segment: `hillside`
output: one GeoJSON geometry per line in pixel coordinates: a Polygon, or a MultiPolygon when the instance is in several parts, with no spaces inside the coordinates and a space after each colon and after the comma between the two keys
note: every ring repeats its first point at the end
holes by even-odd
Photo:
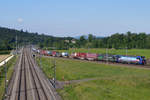
{"type": "Polygon", "coordinates": [[[81,37],[77,39],[70,37],[55,37],[47,35],[35,33],[31,33],[27,31],[11,29],[0,27],[0,50],[10,50],[16,47],[16,35],[17,37],[18,45],[33,44],[38,45],[42,48],[45,47],[45,48],[49,47],[57,49],[77,48],[108,48],[123,49],[127,48],[132,49],[150,49],[150,34],[142,33],[134,33],[130,32],[124,33],[117,33],[110,36],[101,38],[99,37],[94,36],[91,34],[90,34],[87,36],[79,36],[81,37]],[[73,43],[72,40],[75,40],[73,43]]]}
{"type": "Polygon", "coordinates": [[[38,44],[42,47],[46,46],[55,47],[59,47],[63,40],[64,41],[66,39],[73,39],[71,38],[67,38],[55,37],[47,35],[41,34],[43,35],[41,35],[37,33],[30,33],[26,31],[21,30],[19,31],[20,30],[11,29],[0,27],[0,50],[8,50],[13,49],[16,45],[16,37],[17,35],[17,40],[19,45],[30,44],[28,43],[33,44],[38,44]]]}

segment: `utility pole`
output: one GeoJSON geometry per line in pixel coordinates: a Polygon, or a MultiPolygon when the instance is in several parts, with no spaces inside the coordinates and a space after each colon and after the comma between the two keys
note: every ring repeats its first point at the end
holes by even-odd
{"type": "Polygon", "coordinates": [[[5,98],[7,95],[7,67],[6,62],[4,62],[5,70],[5,98]]]}
{"type": "Polygon", "coordinates": [[[106,61],[108,65],[108,48],[106,48],[106,61]]]}
{"type": "Polygon", "coordinates": [[[39,59],[40,57],[40,67],[42,68],[41,56],[41,53],[39,59]]]}
{"type": "Polygon", "coordinates": [[[17,34],[16,36],[16,55],[17,53],[17,34]]]}
{"type": "Polygon", "coordinates": [[[126,55],[127,57],[128,50],[127,46],[126,49],[126,55]]]}
{"type": "Polygon", "coordinates": [[[53,82],[54,80],[54,88],[56,88],[56,62],[54,57],[53,62],[54,75],[53,82]]]}
{"type": "Polygon", "coordinates": [[[106,61],[108,65],[108,47],[109,47],[107,43],[106,52],[106,61]]]}

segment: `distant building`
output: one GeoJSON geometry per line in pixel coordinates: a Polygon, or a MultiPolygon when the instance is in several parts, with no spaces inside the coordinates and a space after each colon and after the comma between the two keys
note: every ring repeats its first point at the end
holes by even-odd
{"type": "Polygon", "coordinates": [[[65,42],[69,43],[69,40],[65,40],[65,42]]]}
{"type": "Polygon", "coordinates": [[[75,41],[77,40],[73,39],[72,38],[71,43],[75,44],[77,42],[75,41]]]}

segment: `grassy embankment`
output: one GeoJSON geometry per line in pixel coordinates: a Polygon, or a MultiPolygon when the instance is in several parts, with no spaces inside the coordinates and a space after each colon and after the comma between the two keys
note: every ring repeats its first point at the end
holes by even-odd
{"type": "MultiPolygon", "coordinates": [[[[4,66],[1,66],[0,69],[0,100],[2,100],[3,96],[5,92],[5,70],[4,66]]],[[[14,57],[6,64],[7,68],[7,80],[10,80],[11,77],[14,69],[14,67],[17,57],[14,57]]]]}
{"type": "MultiPolygon", "coordinates": [[[[141,56],[144,56],[149,59],[150,59],[150,49],[128,49],[127,52],[128,55],[134,55],[139,56],[137,55],[141,56]]],[[[66,51],[70,53],[75,52],[85,52],[88,53],[86,52],[95,53],[106,53],[106,49],[88,49],[90,50],[82,48],[80,49],[76,49],[62,50],[57,50],[60,51],[66,51]]],[[[109,48],[108,53],[112,54],[116,54],[120,55],[118,54],[122,55],[126,55],[126,50],[124,49],[117,49],[119,50],[114,49],[110,49],[109,48]]]]}
{"type": "Polygon", "coordinates": [[[4,60],[10,56],[11,55],[0,55],[0,62],[4,60]]]}
{"type": "MultiPolygon", "coordinates": [[[[112,65],[99,64],[95,63],[87,62],[76,61],[72,60],[56,59],[56,70],[57,80],[63,81],[62,80],[62,79],[67,80],[75,80],[91,78],[96,78],[98,79],[86,82],[81,82],[68,85],[65,86],[64,89],[58,90],[58,91],[64,100],[149,100],[150,96],[149,94],[150,90],[150,86],[149,88],[150,82],[150,70],[145,69],[133,68],[123,67],[112,65]]],[[[42,66],[45,73],[49,78],[52,78],[52,58],[42,58],[42,66]]]]}

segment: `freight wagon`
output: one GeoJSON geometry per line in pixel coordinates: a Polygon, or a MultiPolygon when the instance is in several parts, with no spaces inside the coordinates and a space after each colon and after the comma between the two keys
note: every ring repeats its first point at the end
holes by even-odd
{"type": "Polygon", "coordinates": [[[45,54],[43,55],[49,56],[49,51],[45,50],[45,54]]]}
{"type": "Polygon", "coordinates": [[[75,59],[78,58],[77,55],[77,53],[70,53],[72,54],[68,57],[73,58],[75,59]]]}
{"type": "Polygon", "coordinates": [[[40,50],[37,50],[37,53],[40,54],[40,50]]]}
{"type": "Polygon", "coordinates": [[[36,49],[34,48],[31,49],[36,52],[36,49]]]}
{"type": "Polygon", "coordinates": [[[109,55],[103,54],[99,54],[98,56],[98,60],[101,61],[105,61],[114,62],[118,62],[118,57],[120,56],[114,55],[107,54],[109,55]]]}
{"type": "Polygon", "coordinates": [[[52,51],[52,56],[55,57],[61,57],[61,53],[54,51],[52,51]]]}
{"type": "Polygon", "coordinates": [[[40,50],[40,54],[45,55],[47,54],[46,50],[40,50]]]}
{"type": "Polygon", "coordinates": [[[86,53],[77,53],[77,57],[78,59],[82,59],[82,60],[86,59],[86,53]]]}
{"type": "Polygon", "coordinates": [[[32,48],[32,51],[38,53],[39,50],[34,48],[32,48]]]}
{"type": "Polygon", "coordinates": [[[89,60],[98,60],[98,54],[94,53],[87,53],[86,55],[86,59],[89,60]]]}
{"type": "Polygon", "coordinates": [[[52,51],[52,56],[56,57],[54,56],[56,56],[56,51],[52,51]]]}
{"type": "Polygon", "coordinates": [[[52,52],[51,51],[47,51],[48,56],[52,56],[52,52]]]}
{"type": "Polygon", "coordinates": [[[56,52],[56,57],[62,57],[62,54],[58,52],[56,52]]]}
{"type": "Polygon", "coordinates": [[[66,52],[62,52],[61,55],[63,57],[69,57],[69,54],[66,52]]]}

